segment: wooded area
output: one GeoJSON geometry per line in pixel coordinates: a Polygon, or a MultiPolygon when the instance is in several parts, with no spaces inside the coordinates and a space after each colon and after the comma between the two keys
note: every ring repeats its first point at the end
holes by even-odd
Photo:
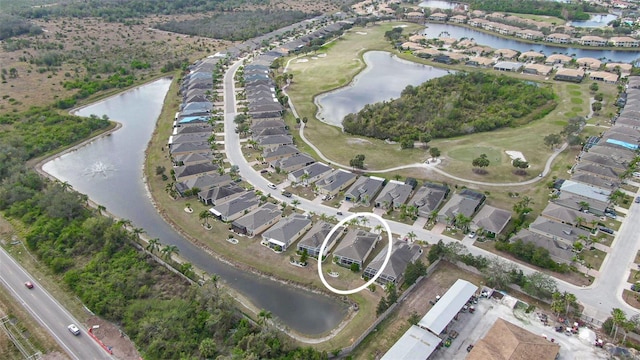
{"type": "Polygon", "coordinates": [[[420,140],[451,137],[461,135],[494,130],[502,127],[522,125],[545,116],[556,107],[555,95],[549,87],[531,82],[527,82],[502,75],[495,75],[478,72],[453,74],[428,81],[418,86],[407,86],[398,99],[369,105],[356,114],[348,114],[343,121],[344,129],[347,133],[397,141],[420,140]]]}
{"type": "Polygon", "coordinates": [[[601,6],[594,5],[588,2],[568,2],[537,0],[521,0],[517,1],[509,0],[469,0],[468,2],[472,10],[482,10],[490,12],[518,13],[527,14],[555,16],[567,20],[587,20],[591,17],[589,13],[607,13],[607,9],[601,6]]]}
{"type": "Polygon", "coordinates": [[[259,9],[253,11],[231,12],[223,12],[207,18],[179,21],[172,21],[162,24],[157,24],[156,27],[162,30],[185,34],[235,41],[243,41],[287,26],[312,17],[320,15],[320,13],[305,13],[301,11],[289,11],[279,10],[259,9]]]}
{"type": "Polygon", "coordinates": [[[41,28],[32,24],[24,18],[7,14],[0,14],[0,40],[3,40],[15,36],[28,33],[32,35],[38,34],[42,32],[41,28]]]}
{"type": "Polygon", "coordinates": [[[202,286],[191,285],[156,262],[146,253],[136,250],[133,245],[139,232],[127,230],[131,223],[126,220],[116,221],[101,215],[101,209],[92,210],[87,207],[87,197],[74,191],[68,184],[48,181],[26,167],[26,161],[55,149],[86,137],[94,130],[106,127],[110,123],[105,119],[94,117],[87,119],[58,113],[53,109],[33,108],[27,112],[0,116],[0,122],[5,130],[0,136],[0,210],[7,217],[21,222],[24,226],[28,248],[55,273],[62,274],[66,285],[95,313],[123,327],[146,359],[193,359],[206,358],[231,359],[326,359],[327,355],[308,348],[295,347],[267,321],[271,314],[265,312],[263,325],[253,324],[235,309],[233,301],[223,289],[219,288],[215,276],[202,286]]]}

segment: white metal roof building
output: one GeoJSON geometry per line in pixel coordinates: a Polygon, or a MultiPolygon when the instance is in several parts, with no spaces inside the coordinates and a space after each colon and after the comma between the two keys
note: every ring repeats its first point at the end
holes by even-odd
{"type": "Polygon", "coordinates": [[[468,301],[471,297],[477,291],[478,287],[471,283],[462,279],[458,279],[454,284],[440,299],[426,315],[419,321],[418,326],[428,330],[434,334],[439,335],[448,325],[468,301]]]}
{"type": "Polygon", "coordinates": [[[427,359],[435,350],[438,345],[441,341],[441,339],[435,335],[417,326],[413,325],[404,334],[384,355],[381,360],[408,360],[427,359]]]}

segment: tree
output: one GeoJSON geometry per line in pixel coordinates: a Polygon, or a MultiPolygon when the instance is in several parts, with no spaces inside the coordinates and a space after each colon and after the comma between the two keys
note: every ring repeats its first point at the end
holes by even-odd
{"type": "Polygon", "coordinates": [[[432,147],[429,149],[429,153],[432,159],[437,159],[441,154],[440,150],[436,147],[432,147]]]}
{"type": "Polygon", "coordinates": [[[621,326],[627,321],[626,316],[626,314],[622,310],[618,308],[614,308],[613,310],[612,308],[611,316],[613,324],[613,341],[615,342],[620,325],[621,326]]]}
{"type": "Polygon", "coordinates": [[[495,258],[489,259],[489,265],[484,269],[483,273],[486,281],[489,286],[499,289],[506,289],[511,282],[511,273],[516,270],[516,267],[512,264],[498,257],[493,257],[495,258]]]}
{"type": "Polygon", "coordinates": [[[204,210],[200,212],[199,215],[200,220],[204,220],[203,224],[208,230],[210,227],[209,220],[213,215],[210,211],[206,210],[204,210]]]}
{"type": "Polygon", "coordinates": [[[529,166],[528,162],[523,160],[519,158],[517,158],[512,161],[512,166],[517,169],[516,173],[520,175],[525,175],[527,174],[526,170],[529,166]]]}
{"type": "Polygon", "coordinates": [[[179,250],[177,246],[175,245],[165,245],[161,250],[162,255],[163,253],[163,257],[165,260],[169,260],[171,259],[173,254],[178,254],[179,252],[179,250]]]}
{"type": "Polygon", "coordinates": [[[354,157],[354,158],[350,160],[350,166],[354,169],[364,169],[364,165],[365,155],[361,154],[359,154],[354,157]]]}
{"type": "Polygon", "coordinates": [[[214,339],[210,338],[204,338],[200,343],[198,347],[199,353],[200,351],[200,356],[206,359],[210,359],[214,358],[217,352],[217,345],[214,339]]]}
{"type": "Polygon", "coordinates": [[[350,266],[350,270],[353,272],[359,272],[360,270],[360,265],[357,263],[352,263],[350,266]]]}
{"type": "Polygon", "coordinates": [[[596,92],[599,90],[599,86],[598,83],[594,82],[590,85],[590,89],[592,92],[596,92]]]}
{"type": "Polygon", "coordinates": [[[561,134],[550,134],[544,137],[544,144],[548,146],[553,149],[554,148],[561,143],[562,139],[560,135],[561,134]]]}
{"type": "Polygon", "coordinates": [[[474,169],[474,172],[481,173],[486,172],[482,169],[490,165],[490,161],[487,156],[486,154],[482,154],[477,158],[475,158],[472,162],[472,166],[477,169],[474,169]]]}
{"type": "Polygon", "coordinates": [[[302,264],[306,264],[308,259],[308,252],[306,248],[305,249],[304,248],[300,257],[300,263],[302,264]]]}
{"type": "Polygon", "coordinates": [[[408,322],[412,325],[417,325],[418,323],[421,319],[421,317],[417,312],[413,311],[410,315],[408,319],[408,322]]]}
{"type": "Polygon", "coordinates": [[[258,314],[258,324],[260,324],[262,325],[272,318],[272,314],[271,312],[264,309],[262,309],[258,314]]]}
{"type": "Polygon", "coordinates": [[[160,245],[160,241],[159,238],[154,238],[150,239],[145,249],[153,253],[154,252],[158,250],[160,245]]]}
{"type": "Polygon", "coordinates": [[[295,199],[291,201],[291,204],[294,210],[294,212],[299,204],[300,206],[300,201],[296,199],[295,199]]]}
{"type": "Polygon", "coordinates": [[[97,205],[97,211],[99,215],[102,215],[105,210],[106,212],[106,207],[103,205],[97,205]]]}
{"type": "Polygon", "coordinates": [[[555,280],[549,276],[543,273],[537,272],[532,273],[532,274],[525,276],[525,284],[523,290],[528,294],[532,296],[544,299],[551,299],[553,294],[557,291],[557,284],[555,280]]]}
{"type": "Polygon", "coordinates": [[[470,218],[466,216],[462,213],[458,213],[455,218],[454,223],[455,221],[455,226],[464,232],[468,232],[468,226],[471,222],[471,218],[470,218]]]}
{"type": "Polygon", "coordinates": [[[404,273],[404,285],[409,286],[413,285],[419,277],[427,274],[427,268],[421,261],[417,260],[408,264],[404,273]]]}
{"type": "Polygon", "coordinates": [[[601,110],[603,106],[601,102],[597,101],[596,101],[594,102],[593,102],[591,107],[594,112],[597,113],[601,110]]]}
{"type": "Polygon", "coordinates": [[[396,302],[398,298],[397,288],[394,282],[387,282],[385,285],[385,291],[387,295],[386,300],[387,300],[387,304],[390,305],[396,302]]]}
{"type": "Polygon", "coordinates": [[[146,232],[144,229],[140,228],[134,228],[132,231],[137,237],[139,239],[142,237],[140,236],[146,232]]]}
{"type": "Polygon", "coordinates": [[[413,243],[417,237],[417,235],[412,231],[411,231],[406,234],[406,237],[409,239],[410,243],[413,243]]]}

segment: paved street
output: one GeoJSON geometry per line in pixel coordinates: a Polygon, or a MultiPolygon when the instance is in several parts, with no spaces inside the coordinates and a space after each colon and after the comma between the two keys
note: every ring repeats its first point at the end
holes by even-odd
{"type": "Polygon", "coordinates": [[[88,335],[82,323],[76,319],[59,303],[8,254],[4,249],[0,247],[0,281],[6,290],[47,330],[69,356],[75,359],[110,359],[113,358],[93,340],[88,335]],[[67,326],[72,323],[76,324],[81,330],[81,335],[75,336],[68,331],[67,326]],[[34,289],[27,289],[23,283],[30,280],[34,285],[34,289]]]}
{"type": "MultiPolygon", "coordinates": [[[[626,280],[640,245],[638,241],[640,236],[640,205],[633,204],[613,243],[611,251],[605,260],[600,272],[600,277],[596,279],[590,287],[581,287],[558,280],[559,291],[573,292],[585,307],[584,314],[602,321],[606,319],[613,308],[619,308],[626,312],[629,317],[640,312],[625,303],[622,299],[622,290],[628,287],[626,280]]],[[[233,75],[243,61],[238,61],[226,72],[224,80],[225,114],[225,147],[230,163],[239,167],[240,172],[245,180],[265,193],[269,193],[279,201],[291,201],[280,194],[281,189],[272,190],[267,187],[269,182],[250,166],[242,154],[239,137],[235,132],[235,126],[233,122],[236,112],[233,75]]],[[[417,235],[417,239],[426,241],[432,244],[442,240],[446,243],[458,240],[398,222],[388,221],[392,232],[401,235],[412,231],[417,235]]],[[[319,214],[324,213],[331,215],[336,215],[337,209],[326,206],[316,201],[310,201],[303,198],[297,198],[300,202],[299,208],[319,214]]],[[[482,255],[488,257],[497,256],[489,252],[472,246],[468,246],[469,251],[475,255],[482,255]]],[[[533,273],[535,269],[514,262],[526,274],[533,273]]],[[[343,210],[344,217],[352,214],[343,210]]]]}

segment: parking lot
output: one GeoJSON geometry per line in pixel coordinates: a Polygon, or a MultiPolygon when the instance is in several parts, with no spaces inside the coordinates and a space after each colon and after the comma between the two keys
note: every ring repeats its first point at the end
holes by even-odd
{"type": "Polygon", "coordinates": [[[526,315],[521,309],[514,311],[512,307],[517,300],[506,295],[503,299],[489,298],[480,298],[477,304],[475,313],[464,312],[459,315],[457,320],[452,321],[448,329],[458,332],[458,336],[452,342],[450,347],[443,347],[433,354],[432,359],[443,360],[450,360],[465,359],[468,354],[467,347],[473,344],[483,337],[493,325],[497,318],[501,318],[540,336],[546,336],[549,341],[554,340],[560,347],[559,360],[580,359],[607,359],[607,353],[603,350],[594,346],[595,333],[587,328],[580,328],[578,335],[567,335],[555,331],[553,319],[549,318],[548,325],[544,325],[539,319],[536,311],[526,315]]]}

